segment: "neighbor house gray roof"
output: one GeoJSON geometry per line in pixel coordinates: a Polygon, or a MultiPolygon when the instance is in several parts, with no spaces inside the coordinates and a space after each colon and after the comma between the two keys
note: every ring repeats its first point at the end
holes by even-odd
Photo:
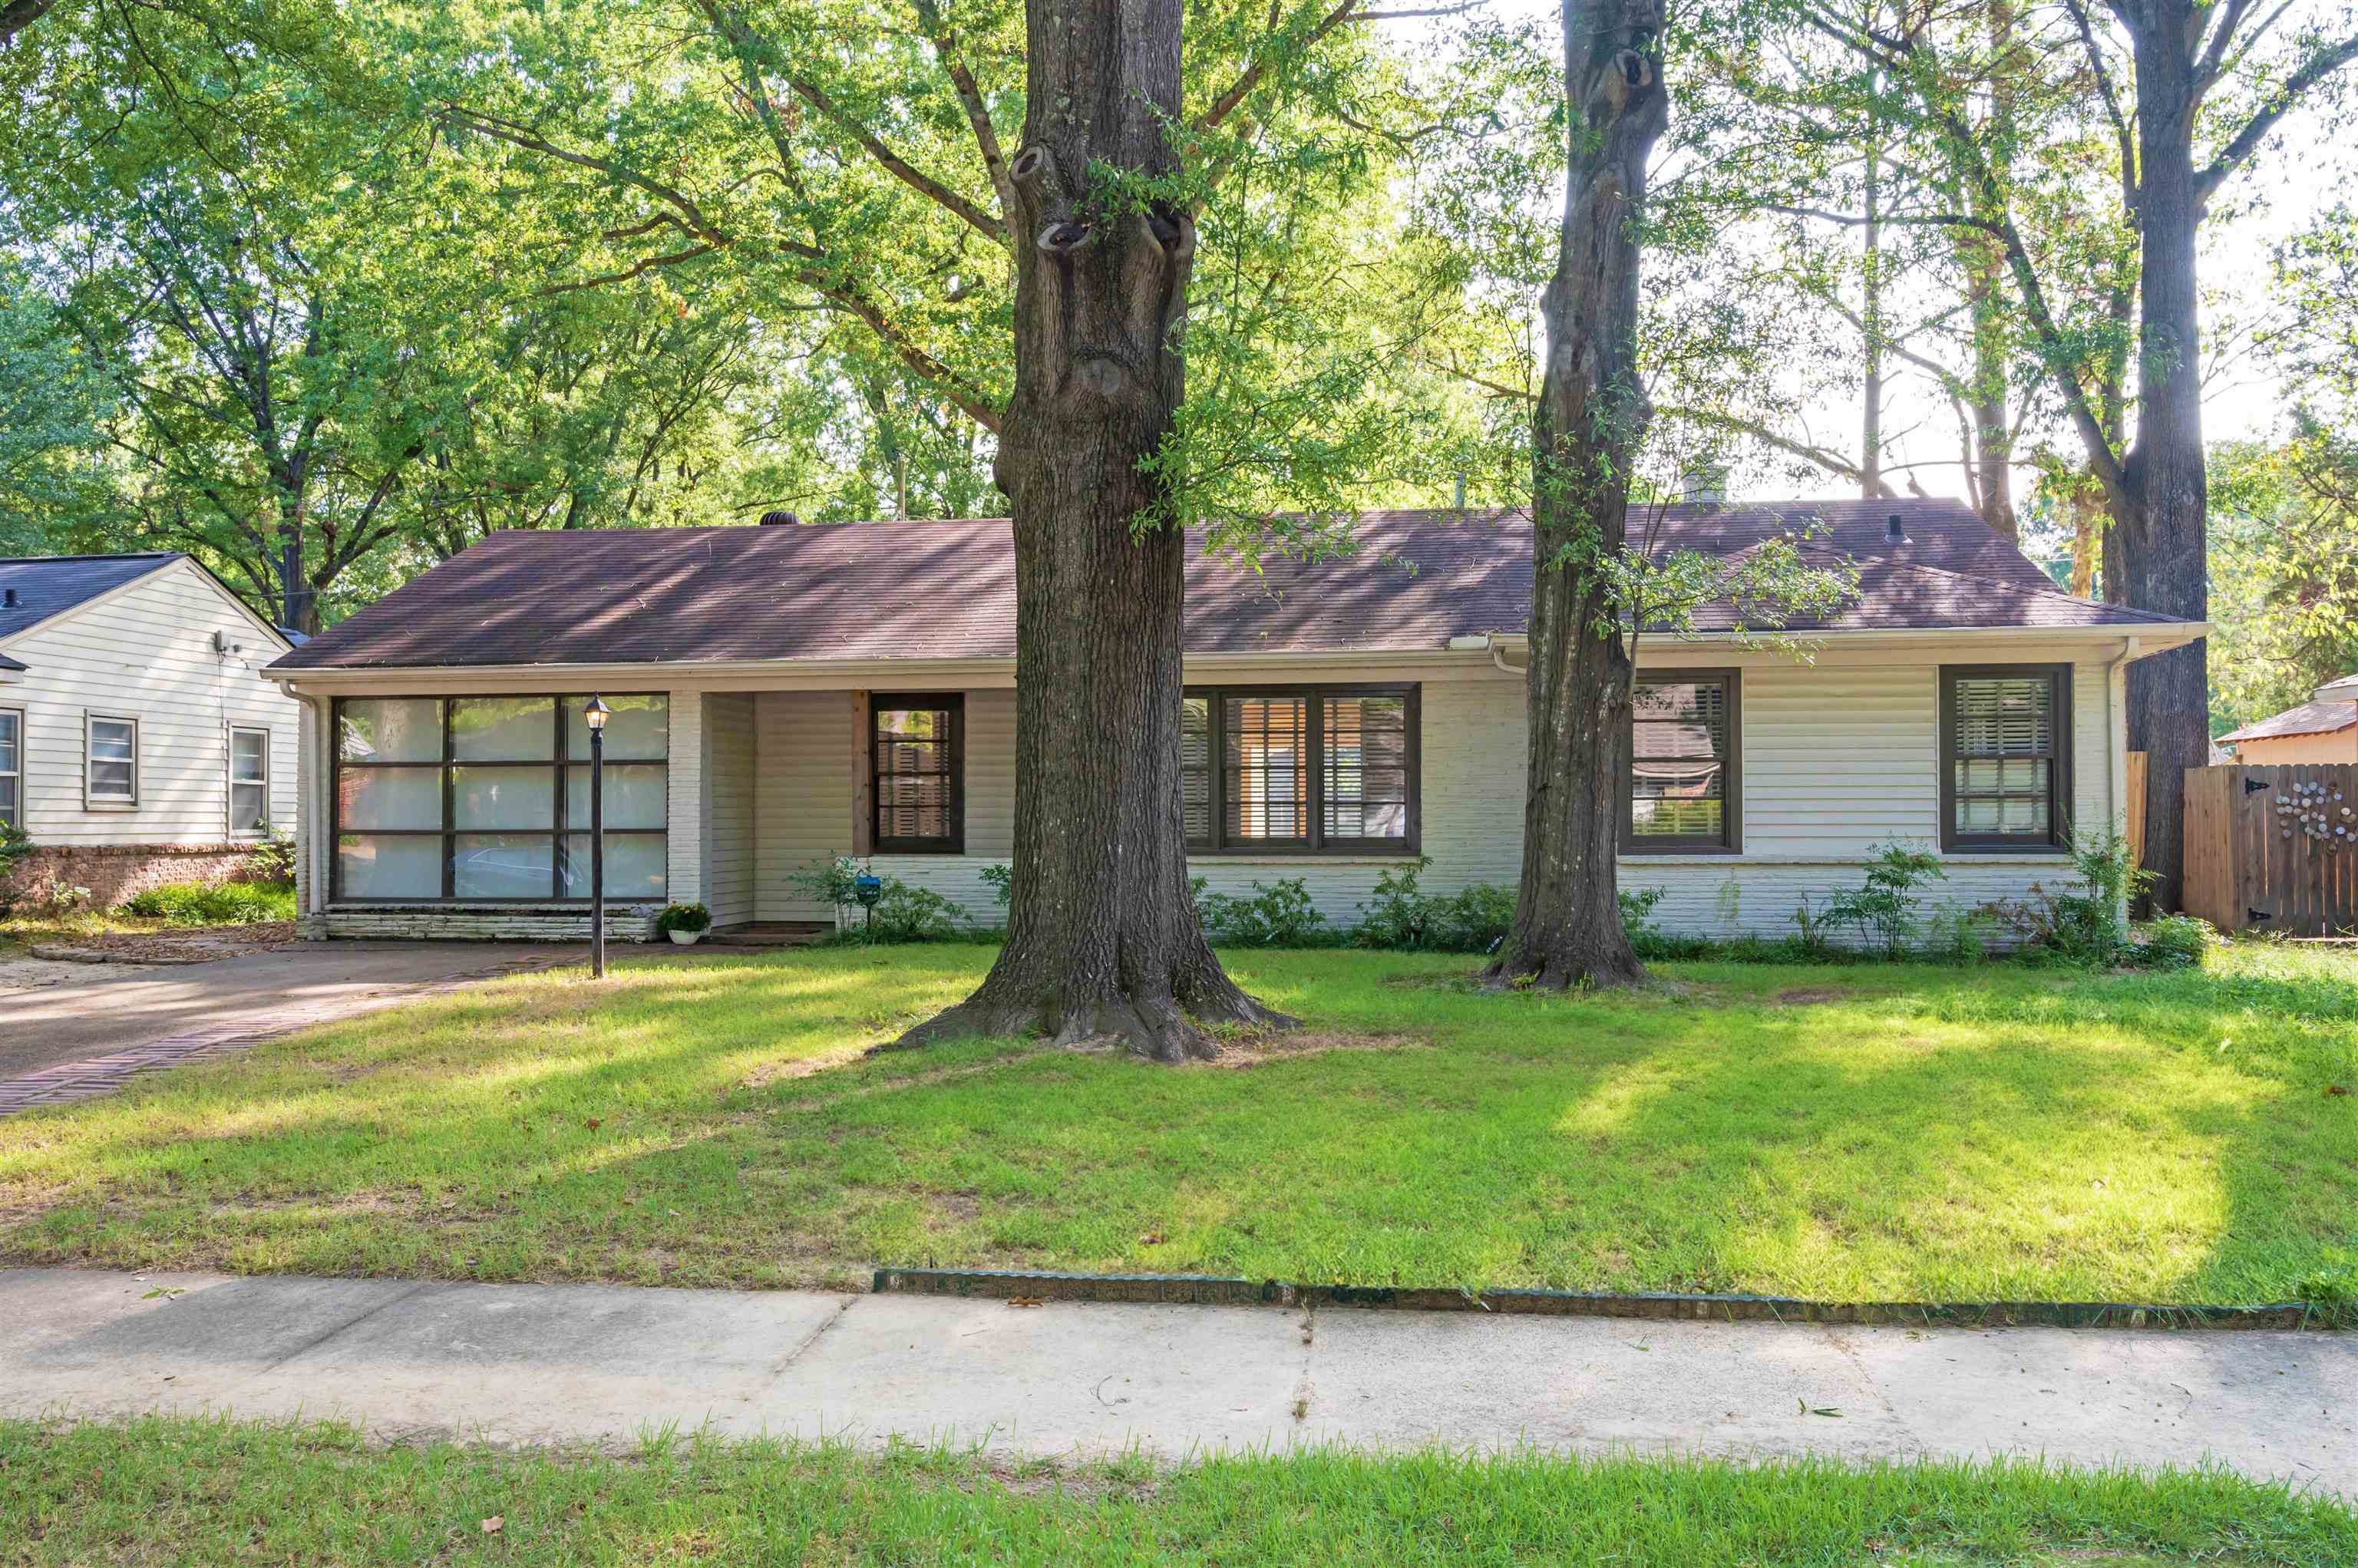
{"type": "MultiPolygon", "coordinates": [[[[275,662],[273,669],[1011,657],[1015,643],[1015,581],[1010,524],[996,520],[497,533],[275,662]]],[[[1530,523],[1520,512],[1380,511],[1357,519],[1356,556],[1315,562],[1271,557],[1257,573],[1207,556],[1191,534],[1186,580],[1186,649],[1192,653],[1311,653],[1442,649],[1453,636],[1523,631],[1529,617],[1532,576],[1530,523]]],[[[1831,616],[1791,623],[1799,631],[2169,625],[2169,618],[2071,598],[1968,509],[1953,502],[1888,502],[1676,506],[1631,516],[1631,536],[1659,551],[1682,547],[1729,555],[1815,524],[1811,549],[1848,555],[1860,566],[1860,597],[1831,616]],[[1900,514],[1907,538],[1887,540],[1887,517],[1900,514]]],[[[1704,630],[1733,626],[1736,613],[1723,605],[1700,617],[1704,630]]]]}
{"type": "Polygon", "coordinates": [[[111,556],[75,556],[0,558],[0,640],[5,640],[41,622],[157,570],[180,557],[178,553],[157,552],[111,556]],[[7,589],[14,589],[15,604],[5,603],[7,589]]]}
{"type": "Polygon", "coordinates": [[[2358,723],[2358,700],[2334,700],[2320,702],[2314,701],[2269,717],[2219,738],[2221,744],[2259,740],[2334,732],[2358,723]]]}

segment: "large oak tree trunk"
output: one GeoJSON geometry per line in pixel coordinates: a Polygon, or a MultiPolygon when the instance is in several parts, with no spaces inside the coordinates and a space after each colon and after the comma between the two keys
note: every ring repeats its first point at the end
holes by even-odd
{"type": "Polygon", "coordinates": [[[1205,1022],[1290,1023],[1243,993],[1227,976],[1203,936],[1188,890],[1180,777],[1184,535],[1159,510],[1167,496],[1139,468],[1169,433],[1184,386],[1178,343],[1196,235],[1191,216],[1167,204],[1125,212],[1089,196],[1093,163],[1153,179],[1175,164],[1164,130],[1180,110],[1182,0],[1029,0],[1025,140],[1010,170],[1017,199],[1016,388],[1004,421],[996,474],[1013,508],[1018,596],[1017,787],[1010,937],[982,986],[968,1000],[911,1032],[900,1044],[975,1033],[1044,1033],[1065,1044],[1109,1037],[1166,1062],[1217,1054],[1205,1022]]]}
{"type": "Polygon", "coordinates": [[[1630,766],[1632,666],[1599,562],[1624,547],[1630,466],[1647,412],[1636,366],[1640,216],[1649,154],[1668,123],[1655,0],[1563,0],[1570,157],[1557,270],[1543,300],[1549,349],[1534,428],[1534,583],[1527,696],[1528,778],[1521,878],[1514,925],[1490,972],[1494,979],[1553,987],[1628,984],[1642,976],[1618,916],[1615,862],[1630,766]]]}
{"type": "MultiPolygon", "coordinates": [[[[2192,117],[2200,97],[2190,51],[2190,13],[2184,0],[2160,0],[2132,32],[2137,80],[2141,240],[2137,436],[2124,466],[2125,504],[2120,509],[2122,600],[2130,606],[2194,622],[2207,619],[2207,477],[2201,414],[2201,374],[2195,240],[2201,210],[2192,157],[2192,117]]],[[[2209,751],[2207,650],[2201,642],[2131,665],[2128,673],[2128,745],[2148,756],[2143,863],[2155,876],[2151,895],[2157,907],[2175,911],[2181,903],[2184,769],[2207,764],[2209,751]]]]}

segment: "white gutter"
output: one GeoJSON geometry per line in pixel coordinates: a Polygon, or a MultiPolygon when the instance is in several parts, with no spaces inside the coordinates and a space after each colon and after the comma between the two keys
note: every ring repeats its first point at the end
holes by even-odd
{"type": "MultiPolygon", "coordinates": [[[[344,687],[357,683],[396,689],[419,682],[478,681],[485,691],[514,691],[519,679],[532,684],[643,682],[660,687],[674,682],[802,676],[813,684],[929,691],[962,677],[987,674],[995,684],[1012,687],[1015,661],[1011,655],[984,658],[692,660],[605,664],[568,663],[395,666],[319,665],[260,672],[281,685],[306,680],[344,687]]],[[[1452,638],[1449,647],[1246,651],[1188,654],[1185,662],[1201,669],[1265,665],[1273,659],[1386,665],[1429,663],[1450,653],[1489,653],[1497,665],[1500,649],[1529,645],[1522,634],[1492,633],[1473,638],[1452,638]]],[[[1828,631],[1797,633],[1813,643],[1867,647],[2000,637],[2049,643],[2110,640],[2123,634],[2118,627],[2016,627],[1828,631]]],[[[2138,630],[2143,656],[2209,634],[2206,622],[2159,622],[2138,630]]],[[[1703,637],[1666,639],[1671,646],[1737,645],[1733,633],[1713,633],[1703,637]]],[[[1499,663],[1509,674],[1522,671],[1499,663]]]]}
{"type": "Polygon", "coordinates": [[[2127,742],[2125,702],[2115,695],[2115,680],[2127,664],[2138,656],[2142,639],[2135,634],[2123,638],[2121,654],[2104,665],[2108,737],[2107,756],[2107,798],[2110,820],[2121,831],[2125,831],[2126,816],[2123,773],[2127,742]]]}

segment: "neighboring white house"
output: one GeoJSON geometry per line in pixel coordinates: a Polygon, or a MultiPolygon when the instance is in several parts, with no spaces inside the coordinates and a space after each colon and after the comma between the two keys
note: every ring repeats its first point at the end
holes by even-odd
{"type": "MultiPolygon", "coordinates": [[[[1004,521],[497,534],[278,661],[270,671],[304,701],[301,895],[311,935],[505,935],[586,931],[586,736],[578,713],[592,692],[618,710],[608,735],[608,894],[629,907],[700,899],[721,925],[832,919],[793,876],[829,853],[856,853],[990,921],[1000,917],[982,871],[1011,858],[1015,792],[1014,574],[1004,521]]],[[[1636,767],[1620,880],[1667,890],[1655,918],[1673,930],[1789,935],[1801,900],[1851,885],[1877,843],[1899,838],[1938,849],[1949,870],[1941,895],[1968,905],[2056,879],[2072,830],[2125,817],[2125,665],[2201,636],[2205,627],[2063,595],[2015,547],[1955,503],[1678,505],[1651,522],[1660,546],[1733,553],[1806,524],[1861,573],[1856,601],[1797,631],[1815,645],[1807,660],[1748,648],[1729,609],[1705,613],[1699,639],[1639,638],[1636,767]]],[[[1246,571],[1194,553],[1188,569],[1183,772],[1193,869],[1222,892],[1299,875],[1329,918],[1348,923],[1384,871],[1427,855],[1429,892],[1518,877],[1525,773],[1523,667],[1532,571],[1529,524],[1517,514],[1372,514],[1354,558],[1246,571]]]]}
{"type": "Polygon", "coordinates": [[[0,558],[0,816],[27,833],[35,850],[13,878],[18,893],[49,880],[87,888],[101,907],[157,881],[218,878],[228,873],[277,820],[293,826],[298,707],[260,672],[291,644],[205,568],[183,554],[0,558]]]}

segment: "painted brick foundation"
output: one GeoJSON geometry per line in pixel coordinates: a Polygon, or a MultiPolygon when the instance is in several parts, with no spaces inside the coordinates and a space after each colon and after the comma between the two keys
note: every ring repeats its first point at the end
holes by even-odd
{"type": "MultiPolygon", "coordinates": [[[[591,917],[587,908],[552,908],[543,905],[375,904],[330,906],[322,923],[305,922],[305,935],[341,939],[588,942],[591,917]]],[[[608,940],[632,944],[654,940],[653,922],[661,906],[643,903],[609,906],[605,923],[608,940]]]]}
{"type": "Polygon", "coordinates": [[[35,847],[0,887],[0,897],[29,897],[52,881],[90,890],[89,908],[111,909],[142,891],[168,883],[193,881],[213,883],[239,880],[255,844],[218,842],[183,845],[168,844],[35,847]]]}

